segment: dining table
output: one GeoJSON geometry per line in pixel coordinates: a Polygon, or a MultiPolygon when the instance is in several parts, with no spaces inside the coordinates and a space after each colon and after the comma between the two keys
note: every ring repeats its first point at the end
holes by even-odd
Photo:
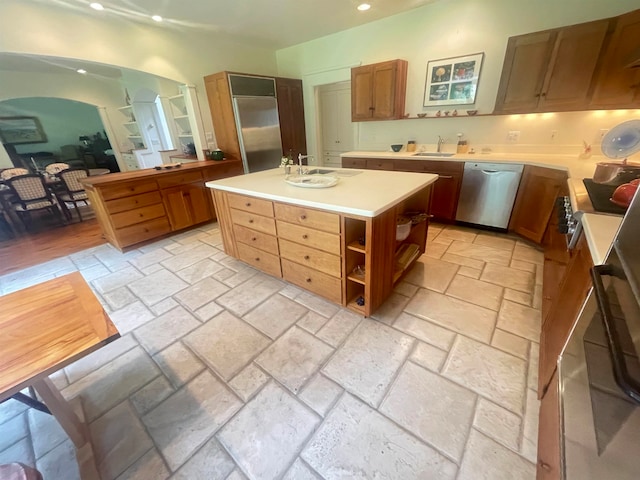
{"type": "Polygon", "coordinates": [[[56,418],[75,446],[80,475],[83,480],[100,480],[93,452],[93,448],[80,397],[66,401],[49,376],[72,363],[88,355],[120,337],[119,332],[81,274],[74,272],[0,297],[0,353],[0,402],[20,394],[25,388],[33,387],[52,415],[56,418]]]}

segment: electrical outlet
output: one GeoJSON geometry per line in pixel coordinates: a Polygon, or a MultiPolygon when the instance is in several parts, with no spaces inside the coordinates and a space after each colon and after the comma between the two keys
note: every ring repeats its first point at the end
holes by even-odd
{"type": "Polygon", "coordinates": [[[519,141],[520,137],[520,131],[509,131],[507,137],[507,141],[510,143],[516,143],[519,141]]]}

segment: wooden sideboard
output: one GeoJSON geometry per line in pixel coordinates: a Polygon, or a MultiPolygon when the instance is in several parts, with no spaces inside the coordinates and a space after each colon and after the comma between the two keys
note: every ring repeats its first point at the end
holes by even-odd
{"type": "Polygon", "coordinates": [[[91,203],[106,239],[120,250],[124,248],[202,223],[213,220],[215,216],[211,195],[204,183],[208,181],[243,174],[242,163],[238,160],[224,160],[187,163],[178,168],[157,170],[148,169],[91,177],[83,180],[91,203]]]}

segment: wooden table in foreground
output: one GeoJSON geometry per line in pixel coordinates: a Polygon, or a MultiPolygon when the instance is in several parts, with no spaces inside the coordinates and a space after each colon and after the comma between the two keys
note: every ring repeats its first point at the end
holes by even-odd
{"type": "Polygon", "coordinates": [[[81,408],[74,410],[62,396],[48,377],[51,374],[118,338],[119,333],[80,273],[76,272],[0,297],[0,332],[0,402],[28,386],[33,386],[75,445],[81,479],[99,479],[87,425],[84,420],[81,408]]]}

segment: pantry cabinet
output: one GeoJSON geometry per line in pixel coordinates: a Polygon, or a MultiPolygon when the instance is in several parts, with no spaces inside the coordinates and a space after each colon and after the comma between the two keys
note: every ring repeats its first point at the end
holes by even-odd
{"type": "Polygon", "coordinates": [[[403,118],[405,105],[407,73],[408,61],[398,59],[390,61],[356,67],[351,69],[351,109],[353,121],[390,120],[403,118]]]}
{"type": "Polygon", "coordinates": [[[590,87],[607,32],[610,21],[606,19],[572,26],[512,37],[509,39],[495,109],[496,113],[520,113],[540,111],[580,110],[588,107],[590,87]]]}

